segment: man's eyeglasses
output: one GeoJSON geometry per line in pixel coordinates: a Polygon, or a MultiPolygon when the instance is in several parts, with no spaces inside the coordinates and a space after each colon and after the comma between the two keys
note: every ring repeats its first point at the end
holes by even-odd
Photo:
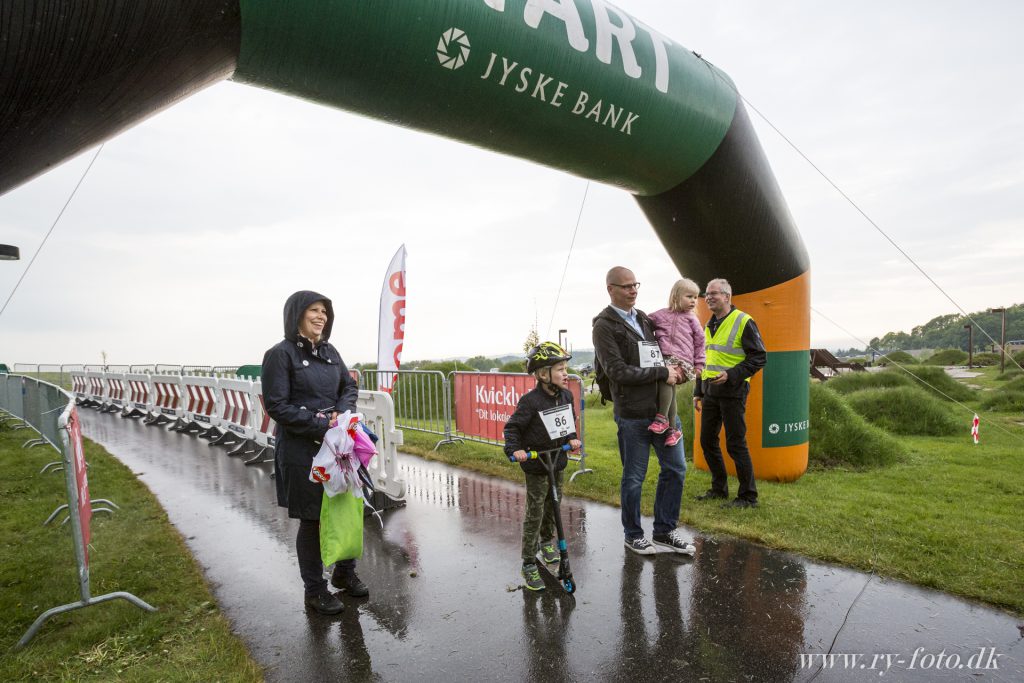
{"type": "Polygon", "coordinates": [[[722,291],[707,291],[704,296],[706,298],[710,297],[725,296],[728,294],[722,291]]]}
{"type": "Polygon", "coordinates": [[[634,283],[618,284],[610,282],[611,286],[619,288],[625,290],[637,290],[641,287],[639,282],[632,282],[634,283]]]}

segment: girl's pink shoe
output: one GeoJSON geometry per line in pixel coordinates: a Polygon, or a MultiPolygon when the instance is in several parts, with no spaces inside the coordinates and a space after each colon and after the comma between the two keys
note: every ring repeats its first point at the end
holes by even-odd
{"type": "Polygon", "coordinates": [[[668,430],[670,426],[666,417],[658,412],[653,422],[649,425],[648,430],[659,435],[664,433],[668,430]]]}

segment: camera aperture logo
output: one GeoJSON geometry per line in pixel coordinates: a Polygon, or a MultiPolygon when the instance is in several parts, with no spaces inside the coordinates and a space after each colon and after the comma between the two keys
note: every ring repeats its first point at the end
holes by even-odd
{"type": "Polygon", "coordinates": [[[437,57],[442,67],[454,70],[463,66],[468,59],[470,52],[470,42],[464,31],[453,27],[442,34],[437,46],[437,57]]]}

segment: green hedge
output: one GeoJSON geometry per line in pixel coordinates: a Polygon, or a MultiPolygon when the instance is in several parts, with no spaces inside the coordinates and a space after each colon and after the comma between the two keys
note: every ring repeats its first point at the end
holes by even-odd
{"type": "Polygon", "coordinates": [[[1000,364],[1000,354],[988,352],[974,354],[973,359],[973,364],[977,366],[994,366],[1000,364]]]}
{"type": "Polygon", "coordinates": [[[854,393],[846,398],[853,409],[873,424],[895,434],[908,435],[944,436],[955,434],[962,429],[962,425],[948,405],[922,390],[912,387],[898,387],[883,389],[872,389],[854,393]]]}

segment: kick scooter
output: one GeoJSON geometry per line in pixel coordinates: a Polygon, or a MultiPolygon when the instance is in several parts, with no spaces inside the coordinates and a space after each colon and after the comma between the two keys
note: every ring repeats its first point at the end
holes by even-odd
{"type": "MultiPolygon", "coordinates": [[[[560,452],[572,450],[570,445],[566,444],[557,449],[542,451],[527,451],[528,459],[536,459],[540,461],[547,471],[553,504],[553,511],[557,534],[557,541],[560,558],[558,574],[557,578],[566,592],[570,594],[575,593],[576,585],[571,571],[564,532],[560,512],[560,500],[556,485],[555,472],[555,459],[560,452]]],[[[515,457],[509,456],[510,461],[516,462],[515,457]]]]}

